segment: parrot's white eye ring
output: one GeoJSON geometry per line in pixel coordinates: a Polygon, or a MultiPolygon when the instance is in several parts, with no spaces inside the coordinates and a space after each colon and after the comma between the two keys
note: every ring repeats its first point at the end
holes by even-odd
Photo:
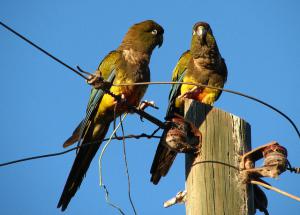
{"type": "Polygon", "coordinates": [[[157,35],[157,30],[155,29],[151,31],[151,34],[156,35],[157,35]]]}

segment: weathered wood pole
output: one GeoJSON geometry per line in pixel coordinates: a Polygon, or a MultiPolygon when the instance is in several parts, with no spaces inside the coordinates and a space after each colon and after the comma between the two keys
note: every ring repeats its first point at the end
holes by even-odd
{"type": "Polygon", "coordinates": [[[198,155],[186,154],[186,187],[187,191],[186,202],[186,215],[254,215],[254,205],[252,185],[242,184],[239,179],[239,171],[238,171],[240,155],[251,149],[251,133],[249,124],[236,116],[225,112],[219,109],[190,100],[185,101],[185,118],[197,126],[202,134],[202,144],[201,151],[198,155]]]}

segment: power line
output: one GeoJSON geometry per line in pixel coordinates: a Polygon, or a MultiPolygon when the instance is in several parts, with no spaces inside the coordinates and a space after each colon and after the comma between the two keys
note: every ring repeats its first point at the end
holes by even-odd
{"type": "Polygon", "coordinates": [[[125,165],[126,174],[127,178],[128,188],[128,197],[132,208],[135,215],[137,215],[137,212],[132,199],[131,194],[131,183],[129,171],[127,158],[126,151],[126,146],[125,137],[124,139],[125,133],[123,123],[121,119],[121,115],[120,117],[120,120],[122,135],[123,154],[125,165]]]}
{"type": "MultiPolygon", "coordinates": [[[[67,150],[59,152],[41,155],[28,157],[15,160],[3,163],[0,163],[0,167],[2,167],[14,164],[28,161],[33,160],[50,157],[60,156],[83,147],[85,147],[92,144],[96,144],[98,142],[90,142],[92,143],[87,143],[83,145],[71,148],[67,150]]],[[[123,137],[126,139],[130,139],[134,138],[135,139],[146,138],[150,139],[151,138],[160,138],[160,136],[156,136],[151,134],[150,135],[143,133],[139,135],[128,135],[123,137]]],[[[122,140],[124,138],[122,137],[113,137],[112,139],[118,140],[122,140]]],[[[108,141],[108,138],[104,139],[102,140],[104,141],[108,141]]]]}
{"type": "Polygon", "coordinates": [[[70,66],[59,59],[44,49],[34,43],[27,38],[16,31],[2,22],[0,20],[0,25],[1,25],[8,30],[13,33],[17,36],[42,52],[51,58],[64,66],[74,72],[78,75],[87,80],[88,80],[88,78],[75,69],[70,66]]]}

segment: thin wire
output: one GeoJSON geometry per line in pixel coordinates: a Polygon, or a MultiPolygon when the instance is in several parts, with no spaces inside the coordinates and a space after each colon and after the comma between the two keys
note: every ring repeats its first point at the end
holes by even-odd
{"type": "MultiPolygon", "coordinates": [[[[61,152],[48,154],[35,156],[31,157],[29,157],[21,159],[11,161],[3,163],[0,163],[0,167],[11,165],[13,164],[27,161],[32,160],[43,158],[51,157],[56,156],[62,155],[68,153],[72,151],[80,148],[82,146],[77,146],[79,147],[74,147],[72,148],[61,152]]],[[[87,143],[89,144],[85,144],[84,147],[91,144],[92,143],[87,143]]]]}
{"type": "Polygon", "coordinates": [[[113,131],[111,134],[109,139],[104,146],[100,154],[98,162],[99,164],[99,184],[101,189],[102,187],[105,191],[105,199],[107,203],[116,209],[123,215],[124,215],[124,213],[120,207],[112,203],[111,202],[109,199],[109,195],[108,190],[105,184],[103,184],[102,166],[102,159],[103,155],[106,150],[107,147],[111,142],[114,135],[120,126],[122,121],[124,120],[127,114],[124,114],[124,116],[121,120],[119,124],[117,126],[113,131]]]}
{"type": "MultiPolygon", "coordinates": [[[[117,102],[114,106],[114,116],[113,127],[115,130],[116,126],[116,116],[117,102]]],[[[120,138],[121,137],[118,137],[117,132],[114,134],[114,138],[119,138],[122,140],[123,140],[123,137],[120,138]]]]}
{"type": "Polygon", "coordinates": [[[117,126],[113,131],[112,134],[111,134],[109,139],[104,146],[101,152],[98,160],[99,164],[99,177],[100,175],[99,179],[100,183],[99,183],[101,187],[103,185],[102,174],[102,159],[103,155],[106,150],[107,146],[109,145],[112,140],[115,133],[119,128],[121,124],[122,121],[126,118],[127,114],[128,113],[125,113],[119,124],[117,126]]]}
{"type": "Polygon", "coordinates": [[[198,83],[186,82],[166,82],[160,81],[158,82],[144,82],[134,83],[126,84],[128,83],[120,84],[113,84],[113,86],[122,86],[145,85],[152,85],[171,84],[183,84],[196,86],[201,87],[205,87],[222,91],[237,95],[253,100],[269,108],[278,113],[282,116],[287,120],[288,120],[295,130],[299,138],[300,138],[300,134],[299,130],[293,120],[284,113],[278,109],[271,105],[263,101],[252,96],[250,96],[240,92],[228,89],[221,88],[203,84],[198,83]]]}
{"type": "Polygon", "coordinates": [[[17,36],[42,52],[54,60],[66,67],[74,72],[78,75],[87,80],[89,80],[88,78],[75,69],[65,63],[59,59],[48,52],[44,49],[34,43],[28,39],[27,38],[16,31],[2,22],[0,20],[0,25],[1,25],[8,30],[13,33],[17,36]]]}
{"type": "MultiPolygon", "coordinates": [[[[160,127],[158,127],[158,128],[154,130],[150,136],[150,137],[147,138],[153,138],[151,137],[155,138],[157,138],[155,137],[161,138],[161,136],[155,136],[155,135],[160,129],[160,127]]],[[[143,134],[144,133],[140,134],[143,135],[143,134]]],[[[126,137],[126,136],[125,135],[125,137],[126,137]]]]}
{"type": "Polygon", "coordinates": [[[112,203],[109,198],[109,193],[107,188],[104,184],[102,187],[104,188],[105,193],[105,197],[106,203],[110,205],[112,207],[118,210],[120,214],[125,215],[125,214],[120,207],[112,203]]]}
{"type": "Polygon", "coordinates": [[[291,172],[291,173],[300,174],[300,168],[298,167],[293,167],[290,162],[291,161],[287,160],[287,168],[285,168],[291,172]]]}
{"type": "Polygon", "coordinates": [[[131,187],[130,176],[129,171],[127,158],[126,153],[126,145],[124,136],[125,134],[123,124],[121,120],[121,115],[120,117],[121,129],[123,138],[122,140],[123,150],[123,154],[125,165],[127,179],[128,185],[128,195],[130,203],[135,215],[137,215],[137,212],[134,205],[131,195],[131,187]]]}
{"type": "Polygon", "coordinates": [[[253,184],[259,185],[271,190],[272,190],[288,197],[293,199],[297,201],[300,201],[300,198],[291,194],[281,190],[277,188],[266,184],[255,180],[251,180],[250,183],[253,184]]]}
{"type": "MultiPolygon", "coordinates": [[[[67,150],[60,152],[47,154],[29,157],[11,161],[3,163],[0,163],[0,167],[6,166],[22,162],[24,162],[32,160],[44,158],[58,156],[65,154],[78,149],[81,148],[85,147],[89,145],[98,143],[98,141],[94,141],[96,142],[87,143],[83,145],[71,148],[67,150]]],[[[135,138],[133,139],[148,138],[146,139],[155,138],[161,138],[161,136],[157,136],[153,135],[154,132],[150,135],[143,133],[139,135],[128,135],[123,138],[128,139],[135,138]]],[[[123,137],[113,137],[112,140],[122,140],[123,137]]],[[[108,141],[110,139],[108,138],[102,140],[102,142],[108,141]]],[[[158,131],[156,128],[155,132],[157,130],[158,131]]]]}

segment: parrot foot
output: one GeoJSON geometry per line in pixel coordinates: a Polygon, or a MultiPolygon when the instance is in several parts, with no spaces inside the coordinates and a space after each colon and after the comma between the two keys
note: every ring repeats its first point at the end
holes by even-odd
{"type": "MultiPolygon", "coordinates": [[[[151,107],[155,109],[159,109],[156,105],[154,101],[151,101],[145,100],[143,101],[139,104],[138,109],[144,111],[147,107],[151,107]]],[[[140,116],[140,119],[143,123],[143,118],[144,117],[140,116]]]]}
{"type": "Polygon", "coordinates": [[[107,89],[107,90],[111,87],[111,83],[105,81],[104,78],[103,79],[101,72],[100,74],[98,73],[94,73],[96,74],[89,75],[88,78],[87,83],[92,86],[96,89],[107,89]]]}
{"type": "Polygon", "coordinates": [[[142,101],[139,105],[138,109],[143,110],[144,110],[148,107],[153,107],[151,108],[159,109],[156,105],[154,101],[151,101],[145,100],[143,101],[142,101]]]}
{"type": "Polygon", "coordinates": [[[119,108],[123,107],[127,107],[128,103],[126,98],[124,94],[120,94],[122,95],[116,95],[116,101],[115,99],[114,104],[118,106],[119,108]]]}
{"type": "Polygon", "coordinates": [[[183,94],[178,97],[180,99],[197,99],[199,94],[203,91],[202,89],[196,86],[194,87],[190,90],[187,92],[183,94]]]}

